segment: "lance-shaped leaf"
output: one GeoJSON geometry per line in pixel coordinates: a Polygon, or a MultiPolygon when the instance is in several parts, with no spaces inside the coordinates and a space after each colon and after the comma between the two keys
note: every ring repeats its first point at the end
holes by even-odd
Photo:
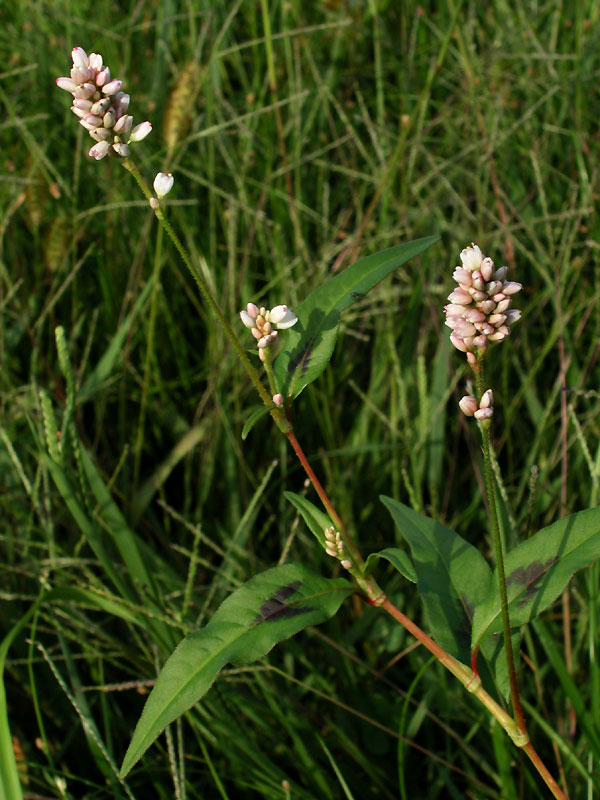
{"type": "Polygon", "coordinates": [[[264,656],[277,643],[297,633],[305,627],[321,623],[334,615],[353,588],[346,579],[327,579],[313,573],[301,565],[285,564],[261,573],[239,588],[224,601],[204,628],[186,637],[167,660],[146,703],[123,762],[120,775],[125,776],[165,727],[195,704],[209,689],[221,668],[229,662],[240,664],[252,662],[264,656]]]}
{"type": "Polygon", "coordinates": [[[329,517],[303,496],[296,494],[292,492],[286,491],[284,495],[288,501],[292,503],[300,513],[305,521],[308,527],[324,549],[326,547],[324,531],[332,525],[331,521],[329,517]]]}
{"type": "Polygon", "coordinates": [[[382,501],[390,513],[400,533],[409,545],[417,581],[417,587],[423,601],[429,628],[434,639],[453,656],[464,663],[469,663],[471,623],[475,609],[488,593],[490,588],[491,570],[479,551],[456,533],[441,523],[420,514],[391,498],[382,496],[382,501]]]}
{"type": "MultiPolygon", "coordinates": [[[[560,596],[573,573],[600,558],[600,508],[592,508],[566,517],[541,530],[509,552],[505,558],[505,570],[511,627],[518,627],[535,618],[560,596]]],[[[484,638],[502,629],[500,598],[496,574],[489,593],[474,615],[472,642],[474,647],[484,638]]]]}
{"type": "Polygon", "coordinates": [[[332,355],[339,327],[340,313],[354,302],[360,299],[372,288],[395,269],[422,252],[439,240],[439,236],[429,236],[382,251],[361,259],[333,278],[320,286],[307,297],[295,312],[299,322],[285,333],[284,345],[275,362],[276,385],[284,396],[294,398],[323,372],[332,355]]]}
{"type": "Polygon", "coordinates": [[[413,564],[407,552],[399,548],[384,548],[383,550],[370,554],[366,560],[365,567],[367,574],[370,574],[378,561],[382,558],[390,563],[405,578],[413,583],[417,583],[418,578],[413,564]]]}

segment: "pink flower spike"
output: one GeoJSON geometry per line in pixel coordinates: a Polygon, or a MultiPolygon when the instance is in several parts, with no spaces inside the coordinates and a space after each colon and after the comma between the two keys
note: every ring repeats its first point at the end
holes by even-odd
{"type": "Polygon", "coordinates": [[[58,77],[56,81],[57,86],[62,89],[69,92],[74,92],[78,88],[78,84],[69,77],[58,77]]]}
{"type": "Polygon", "coordinates": [[[75,67],[87,68],[89,65],[89,59],[86,52],[80,47],[74,47],[71,54],[74,66],[75,67]]]}
{"type": "Polygon", "coordinates": [[[108,153],[110,147],[109,143],[105,141],[101,141],[94,145],[90,150],[89,155],[97,160],[103,159],[108,153]]]}
{"type": "Polygon", "coordinates": [[[152,130],[152,126],[149,120],[141,123],[134,127],[131,133],[129,141],[140,141],[144,139],[152,130]]]}
{"type": "Polygon", "coordinates": [[[109,96],[116,94],[120,89],[123,81],[118,80],[114,80],[102,86],[102,94],[109,96]]]}

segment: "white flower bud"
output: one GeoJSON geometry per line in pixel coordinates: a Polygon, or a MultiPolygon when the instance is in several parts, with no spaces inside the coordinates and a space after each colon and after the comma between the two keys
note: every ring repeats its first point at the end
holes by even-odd
{"type": "Polygon", "coordinates": [[[249,328],[254,328],[254,319],[243,309],[240,313],[240,317],[244,325],[249,328]]]}
{"type": "Polygon", "coordinates": [[[102,70],[103,66],[103,60],[101,55],[96,53],[91,53],[89,57],[89,67],[97,71],[102,70]]]}
{"type": "Polygon", "coordinates": [[[484,393],[479,404],[479,408],[483,409],[492,407],[494,399],[492,390],[488,388],[484,393]]]}
{"type": "Polygon", "coordinates": [[[154,179],[153,186],[157,196],[161,198],[168,194],[173,187],[174,181],[172,174],[167,174],[159,172],[154,179]]]}
{"type": "Polygon", "coordinates": [[[477,245],[473,244],[472,247],[468,247],[463,250],[460,255],[461,260],[465,269],[472,272],[480,267],[483,255],[480,249],[477,245]]]}
{"type": "Polygon", "coordinates": [[[148,121],[144,121],[133,128],[128,141],[140,141],[144,139],[152,130],[152,124],[148,121]]]}
{"type": "Polygon", "coordinates": [[[479,409],[474,413],[474,417],[478,420],[482,421],[484,420],[491,419],[493,415],[493,409],[488,407],[488,408],[479,409]]]}
{"type": "Polygon", "coordinates": [[[453,304],[463,306],[471,304],[471,296],[467,293],[460,289],[456,289],[448,296],[448,300],[453,304]]]}

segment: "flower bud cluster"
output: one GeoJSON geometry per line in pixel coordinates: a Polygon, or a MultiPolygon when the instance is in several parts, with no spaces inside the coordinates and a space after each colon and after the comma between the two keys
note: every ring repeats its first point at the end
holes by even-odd
{"type": "Polygon", "coordinates": [[[332,557],[340,560],[341,566],[347,569],[352,569],[352,561],[344,557],[345,547],[339,532],[334,530],[334,526],[332,526],[324,530],[326,549],[326,553],[332,557]]]}
{"type": "Polygon", "coordinates": [[[522,312],[510,308],[512,296],[522,289],[522,284],[515,282],[506,281],[507,266],[503,266],[496,270],[491,258],[483,256],[481,249],[474,244],[462,251],[460,255],[463,266],[455,269],[453,277],[459,286],[448,297],[450,303],[443,308],[446,314],[446,324],[452,331],[450,339],[455,348],[466,353],[483,353],[490,342],[500,342],[510,334],[510,326],[520,318],[522,312]]]}
{"type": "Polygon", "coordinates": [[[488,389],[484,393],[479,403],[476,398],[470,395],[464,396],[459,402],[459,407],[466,416],[473,417],[481,421],[491,419],[493,415],[493,404],[494,400],[492,390],[488,389]]]}
{"type": "Polygon", "coordinates": [[[89,155],[99,161],[110,153],[113,153],[125,158],[129,156],[129,142],[140,141],[148,135],[152,129],[151,123],[146,121],[132,128],[134,118],[126,113],[130,102],[130,96],[121,91],[122,81],[111,78],[110,68],[105,66],[101,55],[97,53],[88,54],[80,47],[75,47],[72,51],[73,66],[69,77],[56,78],[57,85],[62,89],[71,93],[73,97],[71,110],[79,119],[80,123],[97,143],[89,150],[89,155]]]}
{"type": "Polygon", "coordinates": [[[248,303],[245,310],[240,311],[240,316],[244,325],[249,328],[257,343],[261,360],[265,360],[265,350],[277,339],[277,330],[287,329],[293,326],[298,320],[295,314],[285,305],[279,305],[269,310],[264,307],[258,307],[253,303],[248,303]]]}

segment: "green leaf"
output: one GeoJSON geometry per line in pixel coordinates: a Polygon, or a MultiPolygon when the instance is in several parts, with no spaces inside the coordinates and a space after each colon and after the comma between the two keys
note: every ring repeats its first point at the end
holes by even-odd
{"type": "Polygon", "coordinates": [[[292,503],[301,514],[307,525],[310,530],[317,539],[323,548],[326,548],[324,532],[332,523],[330,519],[324,512],[320,510],[304,497],[293,492],[285,491],[284,495],[288,501],[292,503]]]}
{"type": "Polygon", "coordinates": [[[396,268],[425,250],[440,239],[438,235],[426,237],[391,248],[361,259],[333,278],[320,286],[307,297],[296,311],[298,323],[286,332],[284,345],[275,362],[275,374],[278,390],[286,396],[294,398],[323,372],[332,355],[339,327],[340,313],[363,296],[396,268]]]}
{"type": "Polygon", "coordinates": [[[366,561],[365,568],[367,573],[370,574],[377,561],[382,558],[386,560],[399,571],[402,576],[413,583],[417,583],[418,577],[413,564],[408,554],[405,550],[398,548],[386,548],[378,552],[370,554],[366,561]]]}
{"type": "Polygon", "coordinates": [[[184,639],[167,660],[147,701],[124,759],[120,775],[125,776],[166,726],[194,705],[209,689],[221,668],[229,662],[244,664],[260,659],[278,642],[294,635],[307,626],[321,623],[335,615],[344,599],[353,591],[352,585],[344,579],[327,579],[313,573],[301,565],[285,564],[261,573],[239,588],[223,602],[207,625],[184,639]]]}
{"type": "Polygon", "coordinates": [[[418,590],[423,600],[429,627],[434,639],[445,649],[463,663],[470,663],[469,633],[474,611],[488,593],[491,576],[490,568],[478,550],[453,531],[441,523],[417,513],[391,498],[382,496],[382,501],[390,513],[400,533],[410,546],[418,590]]]}
{"type": "Polygon", "coordinates": [[[269,413],[270,410],[268,406],[263,404],[254,410],[244,425],[241,436],[242,440],[245,440],[252,429],[259,420],[269,413]]]}
{"type": "MultiPolygon", "coordinates": [[[[566,517],[541,530],[509,552],[505,558],[505,570],[511,626],[516,627],[523,625],[536,617],[558,598],[575,572],[600,558],[600,508],[592,508],[566,517]]],[[[484,638],[502,629],[500,596],[498,586],[496,573],[489,593],[474,615],[472,641],[474,647],[484,638]]]]}

